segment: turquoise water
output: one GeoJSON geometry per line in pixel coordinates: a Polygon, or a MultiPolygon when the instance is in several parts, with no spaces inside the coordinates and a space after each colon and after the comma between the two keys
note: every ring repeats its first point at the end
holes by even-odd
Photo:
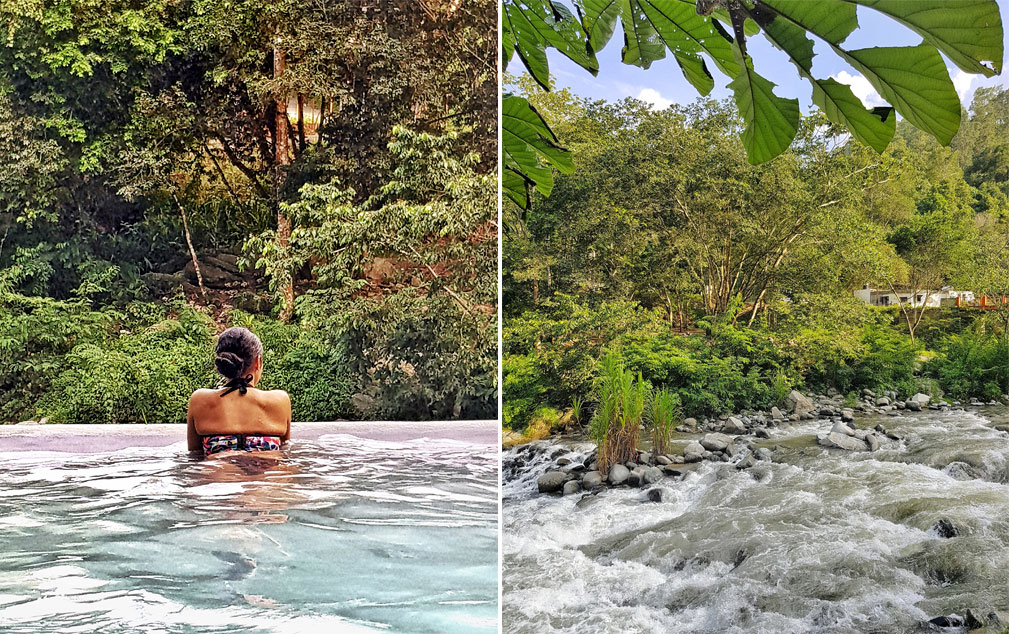
{"type": "Polygon", "coordinates": [[[383,442],[342,435],[325,435],[313,441],[294,441],[278,460],[247,455],[199,462],[188,457],[183,446],[139,448],[89,455],[24,452],[0,453],[0,629],[5,632],[376,632],[496,632],[497,615],[497,446],[438,440],[383,442]]]}

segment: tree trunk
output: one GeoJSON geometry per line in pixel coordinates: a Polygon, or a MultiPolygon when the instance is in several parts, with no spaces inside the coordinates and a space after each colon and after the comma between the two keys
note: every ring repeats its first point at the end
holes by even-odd
{"type": "Polygon", "coordinates": [[[297,127],[298,135],[298,139],[299,155],[304,152],[306,145],[306,140],[304,118],[304,96],[300,92],[297,99],[298,109],[298,123],[297,127]]]}
{"type": "Polygon", "coordinates": [[[191,240],[191,235],[188,226],[187,216],[184,208],[177,196],[173,192],[172,196],[180,211],[183,224],[185,238],[187,243],[194,267],[201,296],[205,299],[207,294],[203,282],[202,273],[199,265],[197,256],[191,240]]]}
{"type": "MultiPolygon", "coordinates": [[[[286,167],[290,164],[287,110],[287,96],[279,94],[275,98],[276,108],[274,150],[274,192],[277,215],[277,232],[279,244],[282,250],[288,247],[291,234],[291,223],[283,212],[280,205],[281,192],[286,174],[286,167]]],[[[294,272],[290,271],[290,276],[282,285],[283,305],[279,316],[281,321],[287,322],[292,318],[294,298],[293,279],[294,272]]],[[[286,67],[285,52],[275,45],[274,50],[274,79],[281,77],[286,67]]]]}
{"type": "Polygon", "coordinates": [[[535,308],[539,305],[539,279],[532,279],[532,301],[535,308]]]}

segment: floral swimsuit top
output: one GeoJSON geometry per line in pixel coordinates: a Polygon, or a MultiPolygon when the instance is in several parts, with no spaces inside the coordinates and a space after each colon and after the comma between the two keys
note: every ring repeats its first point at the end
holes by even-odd
{"type": "Polygon", "coordinates": [[[281,437],[275,436],[252,434],[228,434],[224,435],[214,435],[204,436],[202,440],[204,455],[210,455],[227,451],[244,451],[248,452],[261,451],[275,451],[281,449],[281,437]]]}
{"type": "MultiPolygon", "coordinates": [[[[247,452],[268,451],[275,451],[281,449],[281,438],[277,436],[254,434],[226,434],[222,435],[210,435],[202,437],[202,444],[205,456],[228,451],[243,451],[247,452]]],[[[221,387],[227,388],[220,396],[225,396],[233,391],[238,390],[244,396],[252,380],[252,376],[236,377],[221,387]]]]}

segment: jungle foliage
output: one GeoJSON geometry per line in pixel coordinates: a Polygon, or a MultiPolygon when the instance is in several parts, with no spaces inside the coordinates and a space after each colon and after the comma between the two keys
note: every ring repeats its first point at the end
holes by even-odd
{"type": "Polygon", "coordinates": [[[0,18],[7,28],[0,52],[0,420],[46,417],[72,422],[179,421],[190,389],[213,385],[209,344],[214,333],[237,320],[253,323],[268,347],[266,386],[288,389],[299,419],[390,417],[416,419],[494,415],[496,302],[493,245],[497,240],[496,207],[496,4],[485,0],[443,4],[341,0],[186,1],[0,0],[0,18]]]}
{"type": "Polygon", "coordinates": [[[1009,157],[1007,89],[979,89],[950,148],[904,122],[898,125],[892,143],[879,155],[817,112],[800,119],[795,143],[771,162],[751,166],[738,133],[744,124],[731,103],[703,100],[658,110],[632,99],[614,103],[577,98],[564,90],[545,94],[525,79],[518,86],[570,148],[578,169],[556,175],[551,196],[536,195],[529,210],[506,209],[504,251],[504,424],[521,430],[541,407],[563,409],[579,397],[592,412],[602,360],[617,353],[624,368],[677,398],[686,417],[777,406],[791,389],[841,392],[890,389],[909,395],[920,389],[944,391],[952,398],[989,398],[1009,392],[1003,345],[1009,332],[1008,311],[972,311],[924,307],[907,300],[886,308],[865,306],[853,293],[865,287],[925,294],[947,286],[993,297],[1009,296],[1008,256],[1009,204],[1001,174],[1009,157]]]}

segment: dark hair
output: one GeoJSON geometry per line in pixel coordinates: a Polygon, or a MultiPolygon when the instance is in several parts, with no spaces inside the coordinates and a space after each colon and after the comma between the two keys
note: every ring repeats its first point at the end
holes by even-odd
{"type": "Polygon", "coordinates": [[[233,379],[241,376],[263,353],[263,347],[259,338],[248,329],[239,327],[232,327],[221,333],[218,338],[216,350],[215,366],[220,374],[228,379],[233,379]]]}

